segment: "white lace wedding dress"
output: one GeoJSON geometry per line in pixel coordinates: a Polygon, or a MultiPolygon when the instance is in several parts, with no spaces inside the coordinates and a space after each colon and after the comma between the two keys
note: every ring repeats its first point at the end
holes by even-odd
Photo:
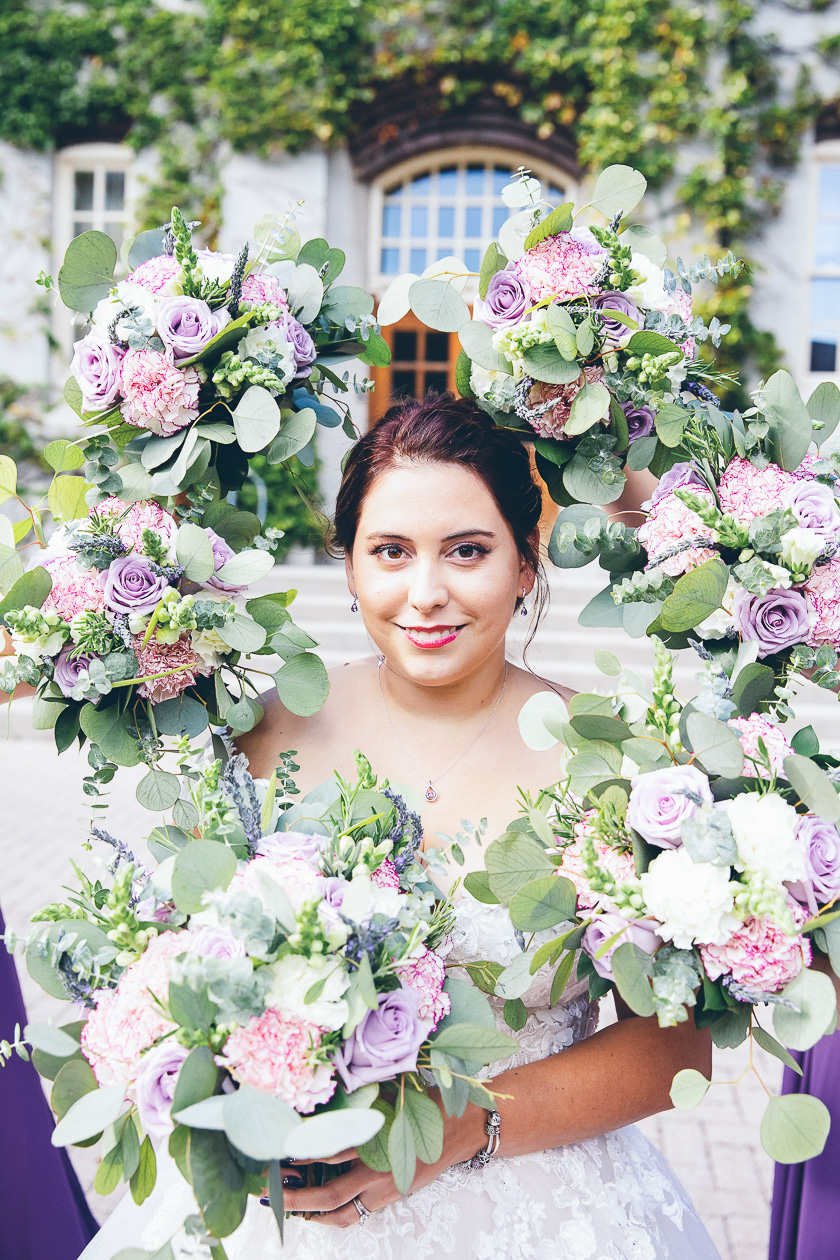
{"type": "MultiPolygon", "coordinates": [[[[421,1190],[372,1215],[364,1225],[341,1229],[295,1218],[287,1220],[283,1247],[271,1211],[252,1199],[241,1227],[223,1243],[229,1260],[491,1260],[719,1260],[718,1253],[684,1191],[661,1156],[635,1128],[629,1127],[577,1144],[522,1156],[494,1158],[481,1172],[458,1164],[421,1190]]],[[[127,1197],[85,1251],[81,1260],[110,1260],[121,1248],[140,1247],[151,1252],[165,1244],[184,1217],[196,1209],[192,1194],[166,1153],[162,1155],[155,1192],[140,1209],[127,1197]]],[[[558,1053],[594,1032],[598,1014],[585,995],[585,984],[570,984],[557,1006],[549,1007],[549,980],[540,974],[524,999],[529,1012],[526,1025],[517,1035],[522,1050],[514,1057],[493,1066],[493,1074],[558,1053]]],[[[477,902],[466,893],[458,906],[458,921],[449,961],[489,959],[508,965],[519,951],[506,910],[477,902]]],[[[208,1255],[180,1233],[174,1242],[176,1258],[208,1255]]],[[[499,1027],[504,1029],[500,1001],[494,999],[499,1027]]]]}

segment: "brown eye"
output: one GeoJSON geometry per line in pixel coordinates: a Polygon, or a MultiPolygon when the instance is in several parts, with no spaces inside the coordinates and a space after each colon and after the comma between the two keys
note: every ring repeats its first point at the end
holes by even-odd
{"type": "Polygon", "coordinates": [[[459,559],[470,560],[476,557],[479,553],[479,548],[474,544],[461,544],[456,550],[456,554],[459,559]]]}
{"type": "Polygon", "coordinates": [[[402,550],[399,546],[392,545],[387,548],[386,553],[387,557],[390,559],[396,560],[400,558],[402,554],[402,550]]]}

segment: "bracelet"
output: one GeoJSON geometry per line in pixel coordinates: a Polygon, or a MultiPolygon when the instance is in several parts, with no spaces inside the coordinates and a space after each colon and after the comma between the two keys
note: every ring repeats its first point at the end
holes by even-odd
{"type": "Polygon", "coordinates": [[[491,1158],[497,1154],[500,1144],[501,1117],[499,1112],[492,1110],[488,1112],[484,1127],[484,1131],[488,1138],[487,1147],[477,1152],[467,1163],[468,1167],[474,1169],[483,1169],[489,1162],[491,1158]]]}

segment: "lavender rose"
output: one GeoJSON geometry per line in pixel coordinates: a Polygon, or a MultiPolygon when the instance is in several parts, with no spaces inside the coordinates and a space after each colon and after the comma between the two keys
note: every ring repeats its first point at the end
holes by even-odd
{"type": "Polygon", "coordinates": [[[140,1122],[146,1134],[154,1140],[164,1140],[172,1130],[173,1124],[170,1114],[171,1106],[180,1069],[189,1052],[187,1048],[174,1041],[169,1040],[147,1053],[142,1059],[135,1085],[135,1095],[140,1122]]]}
{"type": "Polygon", "coordinates": [[[304,377],[308,375],[309,371],[317,356],[317,351],[313,339],[301,323],[290,314],[285,314],[282,319],[269,326],[279,328],[287,342],[292,348],[296,368],[295,377],[304,377]]]}
{"type": "Polygon", "coordinates": [[[142,557],[132,554],[113,561],[106,572],[104,582],[104,601],[107,608],[116,613],[141,615],[152,612],[169,586],[166,579],[154,573],[147,560],[142,557]]]}
{"type": "Polygon", "coordinates": [[[590,958],[597,974],[608,980],[614,980],[611,963],[612,955],[619,946],[626,943],[636,944],[648,954],[653,954],[662,942],[656,931],[657,926],[654,920],[644,919],[629,921],[614,913],[607,913],[596,918],[586,930],[582,939],[582,948],[590,958]],[[618,932],[622,933],[600,958],[595,957],[599,949],[618,932]]]}
{"type": "MultiPolygon", "coordinates": [[[[269,858],[276,861],[292,857],[301,858],[316,869],[325,837],[292,831],[272,833],[259,839],[255,855],[269,858]]],[[[342,885],[347,881],[341,880],[342,885]]]]}
{"type": "Polygon", "coordinates": [[[223,308],[213,312],[204,300],[183,296],[174,296],[164,300],[159,307],[156,326],[158,334],[175,361],[192,357],[200,352],[230,320],[230,313],[223,308]]]}
{"type": "Polygon", "coordinates": [[[793,511],[800,526],[810,529],[825,538],[835,539],[840,530],[840,510],[832,490],[824,484],[813,481],[803,481],[788,489],[782,497],[782,504],[793,511]]]}
{"type": "Polygon", "coordinates": [[[568,235],[570,239],[575,241],[583,250],[587,254],[592,256],[599,255],[605,255],[607,251],[596,239],[588,227],[574,227],[568,235]]]}
{"type": "Polygon", "coordinates": [[[53,680],[64,696],[69,697],[78,680],[80,673],[87,671],[92,661],[97,658],[91,654],[70,655],[73,650],[73,644],[67,644],[55,659],[53,680]]]}
{"type": "Polygon", "coordinates": [[[90,412],[99,412],[111,407],[118,400],[120,383],[120,369],[124,351],[112,344],[104,332],[94,330],[76,343],[71,363],[71,371],[81,389],[83,410],[90,412]]]}
{"type": "Polygon", "coordinates": [[[212,528],[206,527],[205,531],[211,542],[214,559],[214,573],[205,581],[204,585],[229,594],[235,594],[243,590],[247,584],[241,585],[232,584],[217,576],[217,572],[236,554],[226,541],[215,532],[212,528]]]}
{"type": "Polygon", "coordinates": [[[630,444],[643,437],[649,436],[653,432],[655,412],[650,406],[644,405],[636,408],[631,401],[625,401],[621,406],[628,423],[628,435],[630,444]]]}
{"type": "Polygon", "coordinates": [[[681,829],[683,821],[694,814],[699,804],[711,806],[713,801],[708,778],[694,766],[677,766],[638,775],[633,779],[627,812],[627,821],[647,842],[668,849],[681,846],[681,829]]]}
{"type": "Polygon", "coordinates": [[[734,614],[735,626],[743,638],[759,641],[758,657],[763,658],[806,641],[810,631],[810,618],[807,603],[800,593],[791,589],[772,589],[762,596],[753,595],[740,587],[736,593],[734,614]]]}
{"type": "Polygon", "coordinates": [[[677,463],[669,470],[662,475],[656,488],[648,501],[642,504],[643,509],[648,511],[653,507],[664,497],[679,488],[696,485],[705,487],[706,483],[694,464],[690,462],[677,463]]]}
{"type": "Polygon", "coordinates": [[[226,927],[207,925],[190,934],[189,945],[192,951],[203,956],[224,959],[243,957],[247,954],[244,944],[226,927]]]}
{"type": "Polygon", "coordinates": [[[628,337],[634,330],[619,320],[610,317],[608,313],[612,309],[630,317],[637,325],[641,322],[638,307],[635,301],[622,292],[612,291],[592,297],[591,306],[600,312],[602,327],[605,334],[605,349],[616,349],[624,338],[628,337]]]}
{"type": "Polygon", "coordinates": [[[474,304],[474,318],[479,319],[494,328],[509,328],[521,322],[531,303],[531,292],[528,284],[509,270],[495,272],[489,283],[484,300],[476,298],[474,304]]]}
{"type": "Polygon", "coordinates": [[[804,852],[806,879],[788,884],[789,891],[796,900],[807,907],[811,915],[817,912],[818,904],[830,901],[840,892],[840,837],[836,827],[814,814],[809,813],[802,817],[797,830],[797,839],[804,852]]]}
{"type": "Polygon", "coordinates": [[[336,1054],[335,1064],[347,1091],[351,1092],[362,1086],[387,1079],[396,1074],[416,1070],[417,1052],[428,1035],[431,1025],[418,1019],[418,994],[412,989],[402,985],[399,989],[378,996],[378,1007],[368,1011],[360,1023],[336,1054]]]}

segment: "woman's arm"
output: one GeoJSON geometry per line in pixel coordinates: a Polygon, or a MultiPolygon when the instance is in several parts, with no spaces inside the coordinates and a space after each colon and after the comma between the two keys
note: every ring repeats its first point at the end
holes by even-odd
{"type": "MultiPolygon", "coordinates": [[[[581,1043],[538,1062],[504,1072],[492,1080],[493,1092],[511,1097],[496,1100],[502,1118],[500,1156],[513,1156],[568,1145],[614,1130],[672,1106],[669,1093],[674,1074],[688,1066],[711,1075],[711,1041],[707,1031],[697,1031],[692,1020],[673,1028],[661,1029],[655,1019],[630,1015],[619,1002],[619,1021],[581,1043]]],[[[321,1187],[294,1188],[295,1168],[288,1170],[285,1208],[297,1212],[319,1212],[324,1223],[345,1227],[358,1223],[358,1212],[352,1201],[357,1195],[371,1212],[401,1198],[389,1173],[375,1173],[357,1159],[352,1170],[321,1187]]],[[[450,1166],[465,1161],[486,1145],[484,1130],[486,1111],[470,1103],[461,1118],[445,1117],[443,1155],[435,1165],[418,1164],[412,1191],[430,1183],[450,1166]]],[[[344,1162],[355,1157],[355,1151],[347,1151],[327,1162],[344,1162]]]]}

